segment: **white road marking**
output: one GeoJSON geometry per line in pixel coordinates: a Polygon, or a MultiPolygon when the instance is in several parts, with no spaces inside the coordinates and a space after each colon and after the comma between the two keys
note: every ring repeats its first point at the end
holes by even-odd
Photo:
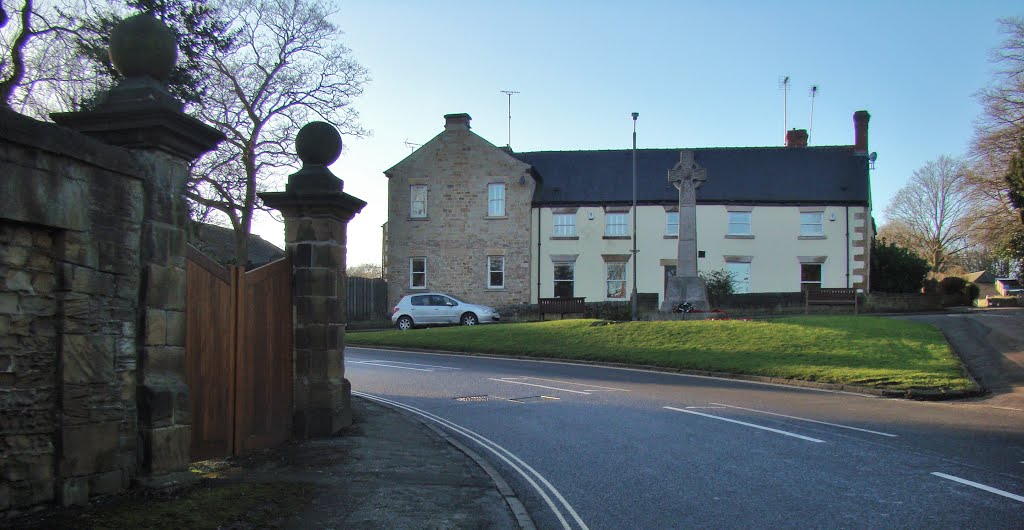
{"type": "Polygon", "coordinates": [[[384,363],[406,365],[445,369],[448,370],[459,371],[463,370],[461,368],[457,368],[445,366],[415,363],[404,362],[388,360],[384,359],[370,359],[372,360],[358,361],[354,361],[352,362],[367,363],[384,363]]]}
{"type": "Polygon", "coordinates": [[[551,390],[557,390],[561,392],[569,392],[573,394],[582,394],[586,396],[593,395],[589,392],[582,392],[578,390],[561,389],[557,387],[548,387],[544,385],[535,385],[531,383],[524,383],[520,381],[511,381],[503,379],[498,379],[490,378],[490,381],[496,381],[500,383],[510,383],[514,385],[523,385],[529,387],[534,387],[551,390]]]}
{"type": "Polygon", "coordinates": [[[689,410],[665,406],[665,409],[696,415],[704,417],[733,423],[788,436],[816,443],[825,443],[824,440],[817,439],[789,432],[767,427],[732,419],[711,415],[689,410]]]}
{"type": "Polygon", "coordinates": [[[495,442],[471,430],[441,417],[403,403],[353,390],[353,395],[388,404],[405,410],[430,420],[464,436],[495,455],[507,464],[524,478],[538,493],[553,512],[565,530],[572,529],[562,513],[543,489],[526,471],[542,483],[561,504],[582,530],[590,529],[573,508],[553,485],[537,471],[514,454],[495,442]]]}
{"type": "Polygon", "coordinates": [[[936,472],[930,473],[935,476],[956,482],[976,488],[992,493],[1024,503],[1024,496],[1017,495],[985,485],[942,473],[936,472]]]}
{"type": "Polygon", "coordinates": [[[388,364],[383,364],[365,361],[347,361],[356,364],[361,364],[377,366],[391,368],[411,370],[417,371],[430,372],[435,371],[431,369],[411,368],[413,367],[396,366],[388,364]]]}
{"type": "Polygon", "coordinates": [[[803,421],[836,427],[874,434],[889,437],[898,437],[898,435],[849,426],[805,418],[787,415],[783,414],[748,408],[717,403],[711,403],[711,405],[718,405],[724,407],[749,411],[803,421]]]}
{"type": "MultiPolygon", "coordinates": [[[[585,387],[593,389],[600,389],[598,390],[590,390],[594,392],[601,390],[611,391],[630,392],[630,390],[617,388],[600,386],[567,381],[534,377],[522,377],[518,379],[524,379],[545,381],[585,387]]],[[[508,379],[515,379],[513,378],[505,378],[508,379]]]]}
{"type": "Polygon", "coordinates": [[[684,408],[689,409],[722,409],[726,407],[718,406],[689,406],[684,408]]]}

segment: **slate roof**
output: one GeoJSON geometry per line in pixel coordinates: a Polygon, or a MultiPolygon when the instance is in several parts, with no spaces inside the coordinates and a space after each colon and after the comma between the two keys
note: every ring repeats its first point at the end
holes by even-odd
{"type": "MultiPolygon", "coordinates": [[[[796,148],[776,147],[694,149],[696,162],[707,170],[708,179],[697,191],[697,203],[714,204],[761,204],[868,205],[870,200],[868,161],[866,157],[854,155],[853,146],[796,148]]],[[[514,157],[533,166],[538,182],[533,201],[535,206],[630,203],[632,199],[632,149],[621,150],[557,151],[513,153],[514,157]]],[[[681,149],[639,149],[637,153],[637,201],[645,204],[676,203],[679,193],[667,180],[667,173],[679,160],[681,149]]]]}
{"type": "Polygon", "coordinates": [[[982,270],[967,274],[961,277],[965,280],[972,283],[994,283],[995,279],[996,279],[994,275],[990,273],[986,270],[982,270]]]}
{"type": "MultiPolygon", "coordinates": [[[[215,261],[223,265],[233,263],[235,250],[234,233],[232,229],[215,225],[203,223],[198,223],[192,227],[193,233],[190,243],[199,250],[215,261]]],[[[284,257],[284,251],[255,234],[249,234],[248,254],[249,266],[254,267],[275,261],[284,257]]]]}

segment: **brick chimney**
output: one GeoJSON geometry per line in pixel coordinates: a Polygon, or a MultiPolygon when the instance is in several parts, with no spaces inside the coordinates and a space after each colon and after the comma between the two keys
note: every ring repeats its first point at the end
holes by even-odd
{"type": "Polygon", "coordinates": [[[870,114],[864,110],[854,112],[853,118],[855,129],[855,135],[854,152],[857,154],[862,154],[866,155],[868,151],[868,123],[870,119],[870,114]]]}
{"type": "Polygon", "coordinates": [[[792,148],[807,148],[808,134],[807,130],[801,129],[792,129],[787,131],[786,140],[786,146],[792,148]]]}
{"type": "Polygon", "coordinates": [[[457,114],[448,114],[444,116],[446,122],[445,126],[445,130],[469,130],[471,118],[469,114],[463,113],[457,114]]]}

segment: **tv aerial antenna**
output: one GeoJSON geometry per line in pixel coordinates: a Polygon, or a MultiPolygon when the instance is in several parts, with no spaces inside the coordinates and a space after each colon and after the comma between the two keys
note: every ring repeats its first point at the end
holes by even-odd
{"type": "Polygon", "coordinates": [[[506,94],[508,97],[508,140],[507,147],[511,148],[510,147],[511,141],[511,99],[512,95],[521,93],[519,91],[511,90],[502,90],[499,92],[506,94]]]}
{"type": "Polygon", "coordinates": [[[411,142],[407,139],[403,142],[406,147],[410,149],[411,153],[423,144],[419,144],[411,142]]]}
{"type": "Polygon", "coordinates": [[[808,132],[808,143],[810,143],[811,134],[813,133],[814,100],[819,90],[819,85],[811,85],[809,90],[810,104],[810,124],[808,132]]]}
{"type": "Polygon", "coordinates": [[[786,140],[788,128],[788,92],[791,84],[789,75],[785,75],[779,77],[779,88],[783,91],[784,107],[784,140],[783,145],[786,145],[786,140]]]}

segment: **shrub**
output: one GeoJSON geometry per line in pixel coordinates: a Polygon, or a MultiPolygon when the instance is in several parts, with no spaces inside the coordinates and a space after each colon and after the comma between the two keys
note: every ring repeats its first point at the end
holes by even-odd
{"type": "Polygon", "coordinates": [[[889,242],[884,239],[872,241],[872,248],[870,268],[871,287],[872,291],[902,293],[910,293],[917,292],[921,289],[929,270],[929,266],[925,260],[908,249],[889,242]]]}
{"type": "Polygon", "coordinates": [[[967,283],[962,277],[950,276],[942,279],[938,284],[938,289],[941,295],[952,295],[962,293],[967,283]]]}
{"type": "Polygon", "coordinates": [[[585,318],[614,321],[631,321],[632,306],[631,302],[606,302],[587,302],[585,305],[585,318]]]}
{"type": "Polygon", "coordinates": [[[712,305],[719,305],[724,298],[733,293],[733,279],[731,273],[724,269],[719,269],[705,273],[700,271],[699,275],[705,282],[707,289],[708,298],[712,305]]]}
{"type": "Polygon", "coordinates": [[[977,285],[969,282],[960,277],[946,277],[938,283],[938,291],[942,294],[948,296],[960,296],[964,297],[965,301],[972,301],[978,298],[980,294],[980,290],[977,285]]]}

